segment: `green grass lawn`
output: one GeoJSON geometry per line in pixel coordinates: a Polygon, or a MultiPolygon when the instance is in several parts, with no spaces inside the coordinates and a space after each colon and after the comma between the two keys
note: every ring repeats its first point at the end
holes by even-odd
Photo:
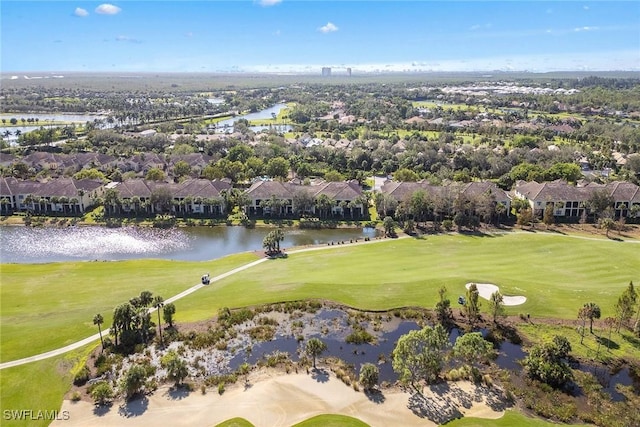
{"type": "MultiPolygon", "coordinates": [[[[36,264],[0,264],[2,280],[0,286],[0,357],[3,362],[41,353],[61,347],[96,333],[98,328],[92,324],[93,315],[100,313],[105,319],[104,327],[110,326],[114,307],[147,290],[166,299],[198,283],[201,275],[206,272],[216,275],[257,259],[254,254],[246,253],[206,262],[182,262],[159,260],[144,260],[109,262],[79,262],[36,264]]],[[[199,308],[202,318],[209,317],[215,312],[203,306],[199,308]]],[[[175,318],[180,321],[182,314],[178,311],[175,318]]]]}
{"type": "Polygon", "coordinates": [[[439,287],[446,286],[452,301],[465,292],[464,285],[469,282],[498,284],[504,295],[525,295],[528,299],[525,304],[507,309],[510,314],[529,313],[533,316],[573,319],[583,303],[593,301],[600,305],[603,317],[612,316],[614,303],[631,280],[640,282],[639,245],[603,240],[589,240],[537,233],[516,233],[489,237],[454,235],[428,236],[422,240],[402,239],[352,247],[336,247],[332,249],[291,255],[286,259],[274,260],[228,278],[211,287],[175,303],[183,318],[195,320],[203,315],[202,310],[226,306],[231,307],[308,298],[328,299],[364,309],[381,310],[405,306],[435,307],[439,287]]]}
{"type": "Polygon", "coordinates": [[[223,422],[216,425],[216,427],[254,427],[254,425],[245,419],[241,418],[237,417],[239,418],[234,418],[223,422]]]}
{"type": "MultiPolygon", "coordinates": [[[[496,236],[442,235],[384,241],[367,245],[334,247],[330,250],[307,252],[267,262],[204,288],[176,303],[178,323],[211,318],[221,306],[235,307],[287,300],[323,298],[367,309],[385,309],[403,306],[435,306],[438,288],[445,284],[452,299],[463,293],[466,282],[497,283],[506,295],[524,295],[529,299],[525,305],[508,309],[511,314],[530,313],[534,319],[541,316],[574,319],[580,305],[592,301],[600,305],[603,318],[613,315],[613,305],[630,280],[640,283],[640,245],[606,240],[590,240],[538,233],[514,233],[496,236]]],[[[204,270],[216,275],[256,259],[254,254],[240,254],[208,262],[183,262],[152,260],[34,264],[1,264],[0,305],[1,347],[2,362],[57,348],[95,333],[92,317],[101,312],[108,327],[114,306],[148,289],[167,298],[195,284],[204,270]]],[[[58,357],[1,371],[2,409],[59,409],[62,396],[70,387],[72,366],[89,351],[85,348],[58,357]]],[[[519,425],[546,426],[515,413],[509,413],[500,421],[480,421],[476,424],[456,424],[475,420],[456,421],[452,426],[519,425]]],[[[539,334],[553,335],[551,330],[540,329],[539,334]]],[[[621,345],[620,351],[632,351],[621,345]]]]}
{"type": "Polygon", "coordinates": [[[524,324],[517,326],[524,336],[533,342],[551,342],[555,335],[565,336],[570,342],[572,350],[570,355],[585,360],[597,360],[605,362],[609,359],[614,358],[629,360],[640,360],[640,339],[634,337],[631,332],[623,328],[617,334],[614,327],[609,336],[609,329],[605,327],[599,328],[594,325],[593,334],[589,332],[589,324],[585,325],[587,329],[581,344],[581,336],[578,328],[579,322],[572,326],[537,324],[534,318],[532,324],[524,324]]]}
{"type": "MultiPolygon", "coordinates": [[[[296,424],[293,427],[368,427],[368,424],[354,418],[346,416],[328,414],[330,415],[320,415],[296,424]]],[[[217,425],[216,427],[253,427],[253,424],[242,418],[233,418],[217,425]]]]}
{"type": "MultiPolygon", "coordinates": [[[[470,417],[466,417],[454,420],[444,425],[448,427],[517,427],[546,427],[557,426],[557,423],[550,422],[537,418],[531,418],[518,412],[512,411],[506,411],[503,417],[496,419],[485,419],[470,417]]],[[[562,426],[571,427],[576,425],[562,424],[562,426]]]]}
{"type": "Polygon", "coordinates": [[[355,418],[341,415],[336,415],[328,414],[326,415],[322,415],[316,416],[302,422],[296,424],[291,427],[367,427],[369,425],[355,418]]]}
{"type": "MultiPolygon", "coordinates": [[[[463,293],[466,282],[497,283],[504,295],[525,295],[529,300],[523,305],[507,309],[510,314],[527,313],[536,316],[574,319],[581,304],[592,301],[600,305],[603,317],[613,316],[613,305],[630,280],[640,282],[639,245],[605,240],[589,240],[544,234],[515,233],[488,237],[457,235],[429,236],[423,239],[399,239],[372,244],[295,254],[286,259],[274,260],[227,278],[176,302],[178,322],[202,320],[212,317],[220,307],[235,307],[288,300],[311,298],[328,299],[364,309],[387,309],[404,306],[434,307],[439,287],[446,286],[452,300],[463,293]]],[[[91,320],[96,313],[104,314],[105,326],[110,325],[113,307],[146,289],[167,298],[195,284],[204,270],[215,275],[256,259],[253,254],[241,254],[210,262],[184,262],[151,260],[38,264],[1,264],[2,282],[0,289],[2,361],[17,359],[64,346],[97,332],[91,320]],[[24,336],[39,337],[24,346],[24,336]]]]}
{"type": "MultiPolygon", "coordinates": [[[[86,357],[93,345],[53,358],[7,369],[0,371],[0,388],[1,392],[0,405],[0,414],[7,410],[31,410],[35,413],[40,410],[45,411],[60,410],[63,397],[70,387],[72,380],[71,369],[79,361],[86,357]]],[[[24,420],[22,421],[12,421],[6,425],[16,426],[23,426],[36,427],[49,425],[50,421],[44,420],[24,420]]]]}

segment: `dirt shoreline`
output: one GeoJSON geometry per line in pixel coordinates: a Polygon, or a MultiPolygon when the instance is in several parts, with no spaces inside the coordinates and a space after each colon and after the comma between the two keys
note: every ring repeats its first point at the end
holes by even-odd
{"type": "Polygon", "coordinates": [[[474,385],[468,381],[443,383],[425,387],[422,396],[397,387],[385,389],[379,393],[367,394],[347,386],[327,370],[320,368],[318,372],[288,374],[276,369],[261,369],[250,373],[247,383],[241,381],[231,386],[221,395],[215,389],[208,389],[206,395],[198,391],[189,392],[164,386],[152,394],[129,402],[116,401],[109,407],[99,407],[90,402],[64,400],[61,410],[69,413],[69,420],[54,421],[50,426],[61,427],[96,425],[105,426],[142,426],[166,424],[169,419],[172,426],[211,426],[235,417],[245,418],[257,427],[290,426],[319,414],[339,414],[357,418],[372,426],[402,425],[407,427],[418,426],[436,426],[450,419],[466,416],[494,419],[500,418],[507,407],[498,388],[474,385]]]}

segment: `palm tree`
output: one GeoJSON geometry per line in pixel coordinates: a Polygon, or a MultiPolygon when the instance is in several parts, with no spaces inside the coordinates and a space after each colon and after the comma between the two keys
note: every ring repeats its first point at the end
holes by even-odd
{"type": "Polygon", "coordinates": [[[116,207],[120,206],[122,202],[119,192],[113,188],[109,188],[105,193],[104,200],[104,205],[107,213],[115,214],[116,210],[116,207]]]}
{"type": "Polygon", "coordinates": [[[153,307],[155,307],[158,314],[158,325],[161,348],[163,346],[163,342],[161,325],[160,314],[160,310],[164,305],[164,301],[162,297],[158,295],[158,296],[154,297],[153,302],[153,307]]]}
{"type": "Polygon", "coordinates": [[[323,353],[327,348],[326,344],[318,338],[311,338],[307,343],[305,351],[308,355],[312,357],[313,361],[313,365],[314,371],[316,368],[316,357],[323,353]]]}
{"type": "Polygon", "coordinates": [[[583,307],[584,312],[584,316],[589,319],[590,323],[590,333],[594,334],[592,328],[594,318],[595,319],[599,319],[601,316],[601,312],[600,307],[595,303],[591,302],[589,303],[585,303],[583,307]]]}
{"type": "Polygon", "coordinates": [[[104,322],[103,316],[100,314],[96,314],[93,319],[93,324],[98,326],[100,338],[101,340],[102,349],[104,350],[104,343],[101,331],[101,326],[104,322]]]}
{"type": "Polygon", "coordinates": [[[152,292],[146,290],[141,292],[139,298],[140,298],[140,302],[143,307],[148,307],[153,301],[153,299],[152,292]]]}

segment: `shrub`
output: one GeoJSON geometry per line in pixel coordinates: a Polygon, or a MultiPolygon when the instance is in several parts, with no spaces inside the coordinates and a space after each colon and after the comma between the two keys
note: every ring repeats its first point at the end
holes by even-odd
{"type": "Polygon", "coordinates": [[[80,401],[81,400],[81,396],[80,392],[76,391],[74,391],[71,397],[71,400],[74,402],[80,401]]]}
{"type": "Polygon", "coordinates": [[[76,385],[79,386],[83,385],[89,380],[90,372],[89,368],[85,365],[75,374],[73,382],[75,386],[76,385]]]}
{"type": "Polygon", "coordinates": [[[93,386],[90,393],[96,404],[102,405],[113,397],[114,392],[111,386],[108,382],[104,381],[100,381],[93,386]]]}
{"type": "Polygon", "coordinates": [[[219,395],[222,395],[225,391],[225,384],[226,383],[222,382],[218,384],[218,391],[219,395]]]}
{"type": "Polygon", "coordinates": [[[378,367],[371,363],[366,363],[362,365],[360,370],[359,381],[366,390],[371,389],[377,385],[379,378],[379,371],[378,367]]]}

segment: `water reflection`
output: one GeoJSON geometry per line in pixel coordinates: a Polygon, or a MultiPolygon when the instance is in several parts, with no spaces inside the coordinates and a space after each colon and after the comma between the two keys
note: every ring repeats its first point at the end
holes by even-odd
{"type": "MultiPolygon", "coordinates": [[[[242,227],[217,226],[219,227],[195,227],[163,230],[159,229],[135,227],[127,227],[111,229],[102,227],[35,228],[27,227],[0,227],[0,260],[4,263],[35,263],[90,260],[119,260],[145,258],[154,258],[196,261],[209,260],[240,252],[262,250],[262,241],[270,229],[266,228],[249,229],[242,227]]],[[[342,241],[346,242],[375,237],[375,229],[296,230],[285,231],[285,239],[281,246],[286,248],[342,241]]]]}
{"type": "MultiPolygon", "coordinates": [[[[377,365],[379,369],[379,381],[395,382],[398,378],[392,367],[392,353],[399,337],[411,331],[421,329],[417,323],[412,321],[402,321],[397,324],[397,328],[380,334],[376,344],[352,344],[344,342],[348,331],[346,327],[348,317],[346,313],[338,310],[323,310],[317,314],[316,319],[342,326],[331,330],[326,334],[317,333],[309,335],[306,339],[315,337],[320,339],[328,346],[322,357],[336,357],[353,366],[357,374],[362,364],[367,363],[372,363],[377,365]]],[[[236,370],[244,362],[254,364],[276,351],[288,353],[292,361],[298,361],[304,345],[294,337],[281,335],[270,341],[256,343],[251,346],[250,351],[244,349],[239,351],[229,362],[230,371],[236,370]]]]}

